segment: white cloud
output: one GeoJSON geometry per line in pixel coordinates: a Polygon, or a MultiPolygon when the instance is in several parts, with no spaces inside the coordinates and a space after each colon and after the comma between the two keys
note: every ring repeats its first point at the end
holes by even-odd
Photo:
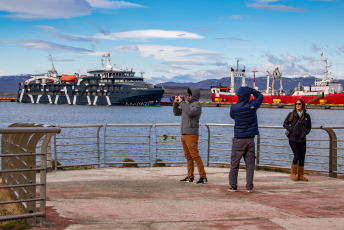
{"type": "Polygon", "coordinates": [[[5,11],[10,13],[10,17],[22,19],[32,19],[45,18],[49,19],[66,18],[88,15],[91,13],[91,7],[87,1],[83,0],[9,0],[0,0],[0,11],[5,11]]]}
{"type": "Polygon", "coordinates": [[[183,31],[170,31],[162,30],[153,29],[149,30],[142,30],[130,31],[122,32],[107,34],[99,33],[95,35],[95,38],[100,39],[116,40],[123,39],[139,39],[143,40],[150,39],[200,39],[204,38],[204,37],[194,33],[191,33],[183,31]]]}
{"type": "Polygon", "coordinates": [[[116,50],[120,51],[135,52],[144,57],[151,57],[158,60],[171,61],[176,62],[174,61],[182,62],[182,61],[195,63],[196,62],[201,62],[205,63],[211,61],[221,60],[222,58],[220,55],[213,51],[200,49],[196,48],[191,48],[171,46],[153,45],[131,45],[127,46],[121,46],[116,48],[116,50]]]}
{"type": "Polygon", "coordinates": [[[92,6],[90,7],[99,8],[107,8],[111,9],[128,8],[140,8],[145,7],[145,6],[133,3],[122,1],[118,1],[100,0],[85,0],[92,6]]]}
{"type": "Polygon", "coordinates": [[[120,9],[118,8],[132,8],[145,7],[141,5],[123,1],[95,0],[0,0],[0,11],[4,11],[9,13],[9,17],[20,19],[59,19],[61,18],[66,19],[74,17],[89,15],[91,14],[93,8],[120,9]]]}
{"type": "Polygon", "coordinates": [[[20,47],[33,50],[38,50],[55,51],[65,52],[80,53],[89,54],[94,53],[93,51],[88,49],[63,45],[46,41],[42,40],[34,39],[29,39],[25,40],[7,41],[2,41],[0,42],[9,43],[18,43],[20,47]]]}

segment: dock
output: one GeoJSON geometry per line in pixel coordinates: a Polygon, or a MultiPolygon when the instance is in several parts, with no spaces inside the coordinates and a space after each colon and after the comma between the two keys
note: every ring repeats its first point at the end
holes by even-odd
{"type": "MultiPolygon", "coordinates": [[[[47,227],[33,229],[60,229],[74,230],[89,229],[213,229],[342,229],[344,225],[344,181],[323,176],[307,175],[309,182],[291,181],[289,173],[255,170],[253,193],[246,193],[245,188],[245,169],[239,169],[238,186],[238,192],[228,191],[228,177],[229,167],[205,167],[209,183],[203,185],[178,181],[185,177],[187,169],[185,165],[176,167],[100,168],[85,170],[52,171],[47,174],[47,227]]],[[[195,169],[195,178],[198,179],[197,167],[195,169]]]]}

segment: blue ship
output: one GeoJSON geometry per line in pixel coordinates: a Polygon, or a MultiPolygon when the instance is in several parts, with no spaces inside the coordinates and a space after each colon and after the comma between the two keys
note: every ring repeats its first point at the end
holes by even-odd
{"type": "Polygon", "coordinates": [[[55,69],[53,61],[51,57],[52,67],[45,75],[32,77],[24,82],[19,84],[19,88],[17,97],[17,101],[21,103],[46,104],[59,104],[82,105],[104,105],[113,106],[117,105],[140,106],[160,106],[162,97],[164,93],[164,88],[154,86],[145,81],[141,72],[141,77],[136,77],[132,70],[125,70],[119,69],[110,64],[110,54],[108,53],[102,56],[103,69],[88,71],[88,75],[59,75],[55,69]],[[106,65],[104,64],[106,60],[106,65]]]}

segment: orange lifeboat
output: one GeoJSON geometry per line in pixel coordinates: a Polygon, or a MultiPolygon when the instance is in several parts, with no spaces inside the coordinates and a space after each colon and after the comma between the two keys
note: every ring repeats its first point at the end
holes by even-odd
{"type": "Polygon", "coordinates": [[[62,75],[61,80],[63,82],[76,82],[77,81],[77,77],[74,75],[62,75]]]}

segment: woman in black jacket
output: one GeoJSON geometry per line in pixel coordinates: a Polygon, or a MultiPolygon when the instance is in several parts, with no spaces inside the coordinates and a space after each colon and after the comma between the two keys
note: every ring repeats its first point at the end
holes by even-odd
{"type": "Polygon", "coordinates": [[[304,181],[309,181],[304,175],[304,165],[306,149],[306,135],[308,135],[312,128],[310,115],[306,112],[305,103],[304,99],[300,98],[295,103],[293,111],[289,113],[284,122],[283,127],[287,130],[286,133],[288,137],[290,146],[294,154],[293,161],[291,167],[291,179],[295,181],[299,180],[304,181]]]}

